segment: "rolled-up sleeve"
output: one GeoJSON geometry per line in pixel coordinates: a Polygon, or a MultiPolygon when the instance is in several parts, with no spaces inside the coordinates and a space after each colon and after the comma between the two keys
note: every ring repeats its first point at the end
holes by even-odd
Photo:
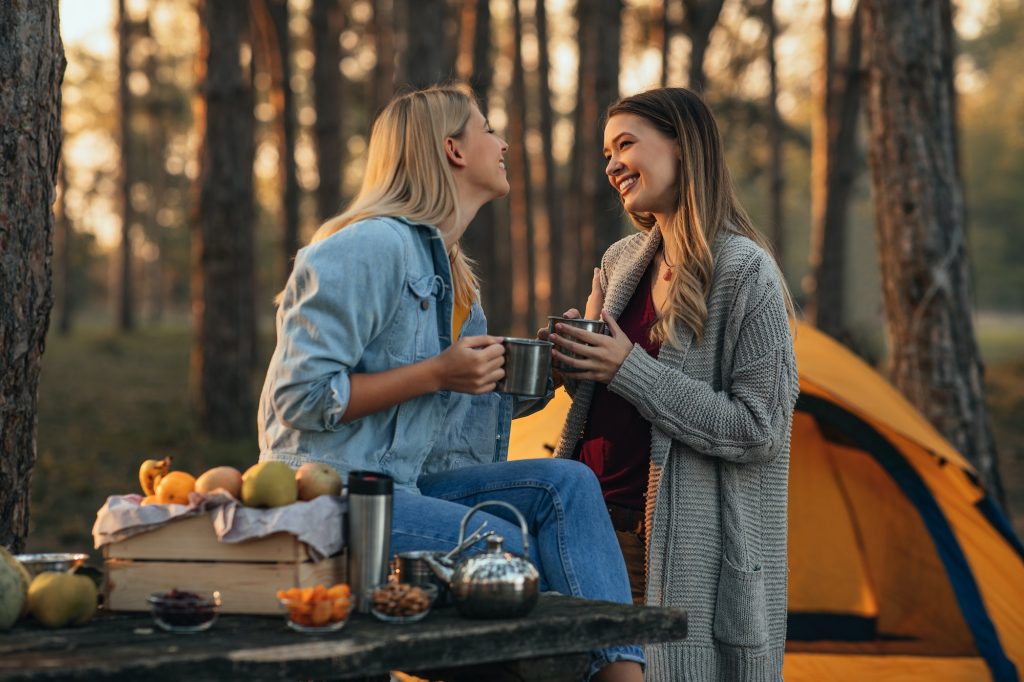
{"type": "Polygon", "coordinates": [[[383,221],[367,221],[348,228],[299,252],[283,295],[278,315],[278,347],[270,395],[272,409],[279,420],[288,427],[303,430],[326,431],[339,429],[351,395],[350,373],[359,363],[368,344],[384,331],[398,307],[406,268],[403,240],[392,225],[383,221]]]}

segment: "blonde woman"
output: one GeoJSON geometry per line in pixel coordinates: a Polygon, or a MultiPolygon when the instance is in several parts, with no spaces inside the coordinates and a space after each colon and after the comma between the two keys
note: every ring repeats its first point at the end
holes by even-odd
{"type": "Polygon", "coordinates": [[[787,488],[790,429],[798,384],[789,320],[792,310],[788,291],[769,250],[735,197],[715,120],[698,95],[684,89],[666,87],[623,99],[610,107],[604,134],[605,173],[639,232],[612,245],[603,257],[585,315],[605,319],[611,335],[602,336],[560,327],[552,337],[556,359],[575,368],[566,384],[574,398],[556,454],[584,462],[596,472],[628,566],[636,600],[688,609],[689,623],[686,641],[647,647],[648,681],[781,681],[786,622],[787,574],[787,488]]]}
{"type": "MultiPolygon", "coordinates": [[[[541,589],[594,599],[629,602],[629,586],[622,560],[603,559],[619,550],[608,518],[590,521],[603,511],[600,489],[591,471],[575,461],[506,462],[510,419],[539,405],[493,392],[503,375],[503,339],[488,334],[473,272],[458,243],[480,206],[509,192],[504,159],[508,144],[494,133],[469,93],[457,87],[436,87],[395,97],[373,125],[363,186],[347,210],[324,224],[296,257],[293,272],[279,300],[276,346],[261,395],[258,418],[261,460],[281,460],[293,466],[312,461],[329,463],[344,476],[355,469],[388,473],[396,481],[391,546],[394,551],[452,549],[466,508],[485,500],[505,500],[524,513],[529,524],[529,554],[541,574],[541,589]]],[[[625,646],[594,652],[589,677],[600,680],[642,680],[643,655],[639,647],[625,646]]],[[[519,527],[512,516],[497,506],[482,514],[514,553],[523,551],[519,527]]]]}

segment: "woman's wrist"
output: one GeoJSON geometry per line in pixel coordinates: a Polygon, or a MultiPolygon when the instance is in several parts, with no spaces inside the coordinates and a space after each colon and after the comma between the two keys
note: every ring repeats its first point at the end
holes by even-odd
{"type": "Polygon", "coordinates": [[[426,389],[425,393],[432,393],[440,391],[444,389],[443,368],[440,355],[437,355],[417,363],[422,373],[424,385],[426,389]]]}

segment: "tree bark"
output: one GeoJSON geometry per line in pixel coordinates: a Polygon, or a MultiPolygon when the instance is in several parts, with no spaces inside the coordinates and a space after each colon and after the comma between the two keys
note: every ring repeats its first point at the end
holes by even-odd
{"type": "Polygon", "coordinates": [[[724,0],[683,0],[685,10],[681,28],[690,40],[691,48],[688,70],[688,88],[695,92],[703,94],[707,86],[707,80],[704,68],[705,57],[710,41],[710,35],[720,16],[724,0]]]}
{"type": "Polygon", "coordinates": [[[866,107],[869,124],[869,152],[876,211],[876,226],[890,354],[892,382],[977,469],[983,486],[1000,502],[1003,496],[989,416],[984,399],[983,368],[971,320],[971,284],[964,225],[964,197],[957,164],[957,137],[952,82],[953,45],[948,0],[917,0],[897,3],[880,0],[863,0],[865,58],[868,81],[866,107]]]}
{"type": "Polygon", "coordinates": [[[841,340],[847,337],[845,304],[846,250],[848,206],[858,168],[857,129],[861,88],[861,10],[858,4],[846,33],[847,55],[844,64],[836,64],[837,30],[830,0],[826,0],[824,20],[825,44],[819,107],[814,123],[812,166],[812,212],[811,275],[807,287],[808,301],[804,311],[807,319],[823,331],[841,340]]]}
{"type": "Polygon", "coordinates": [[[527,117],[525,77],[522,53],[522,19],[520,0],[512,0],[513,16],[513,52],[512,59],[513,73],[509,112],[509,157],[513,176],[509,200],[512,243],[513,308],[516,329],[535,330],[537,326],[536,301],[536,256],[534,246],[533,194],[529,159],[526,143],[527,117]]]}
{"type": "Polygon", "coordinates": [[[319,184],[317,193],[318,213],[321,222],[341,211],[342,198],[341,193],[343,154],[343,105],[342,76],[339,70],[341,55],[339,40],[344,27],[344,14],[339,0],[314,0],[312,10],[312,26],[315,62],[313,75],[315,102],[317,116],[315,129],[319,176],[319,184]]]}
{"type": "Polygon", "coordinates": [[[36,457],[36,436],[39,372],[53,300],[51,263],[53,243],[55,184],[61,148],[61,84],[66,63],[60,36],[57,0],[39,0],[29,3],[0,3],[0,132],[0,286],[0,394],[0,545],[20,553],[29,529],[30,480],[36,457]]]}
{"type": "Polygon", "coordinates": [[[212,435],[220,437],[240,437],[252,433],[254,410],[249,372],[254,352],[253,199],[253,98],[250,75],[251,61],[240,58],[249,25],[248,3],[224,3],[208,0],[201,5],[203,40],[200,81],[206,110],[197,113],[196,120],[203,126],[199,210],[193,233],[193,339],[192,368],[197,407],[203,430],[212,435]]]}
{"type": "Polygon", "coordinates": [[[121,178],[121,240],[119,248],[119,282],[117,312],[118,329],[122,332],[131,332],[135,326],[134,303],[132,276],[132,252],[133,248],[131,232],[134,219],[131,196],[131,184],[134,179],[134,169],[132,161],[132,108],[131,93],[128,86],[130,71],[128,60],[132,33],[131,20],[126,13],[125,0],[118,0],[118,55],[119,77],[120,134],[121,178]]]}
{"type": "Polygon", "coordinates": [[[399,80],[401,84],[414,88],[422,88],[447,80],[449,75],[446,69],[444,44],[440,38],[444,35],[447,4],[446,0],[396,0],[401,8],[400,21],[401,44],[405,47],[399,51],[400,62],[399,73],[399,80]]]}
{"type": "Polygon", "coordinates": [[[280,161],[280,177],[282,184],[283,229],[281,242],[279,271],[281,286],[287,281],[291,271],[292,261],[299,247],[299,206],[300,194],[295,157],[296,137],[296,124],[295,99],[291,86],[292,74],[288,0],[264,0],[265,16],[269,19],[267,49],[267,62],[270,66],[272,100],[277,114],[280,161]]]}

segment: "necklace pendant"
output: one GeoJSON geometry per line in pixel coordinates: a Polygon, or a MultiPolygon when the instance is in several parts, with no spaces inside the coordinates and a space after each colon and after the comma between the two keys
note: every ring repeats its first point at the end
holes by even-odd
{"type": "Polygon", "coordinates": [[[671,281],[672,277],[672,271],[669,267],[664,273],[661,278],[665,281],[671,281]]]}

